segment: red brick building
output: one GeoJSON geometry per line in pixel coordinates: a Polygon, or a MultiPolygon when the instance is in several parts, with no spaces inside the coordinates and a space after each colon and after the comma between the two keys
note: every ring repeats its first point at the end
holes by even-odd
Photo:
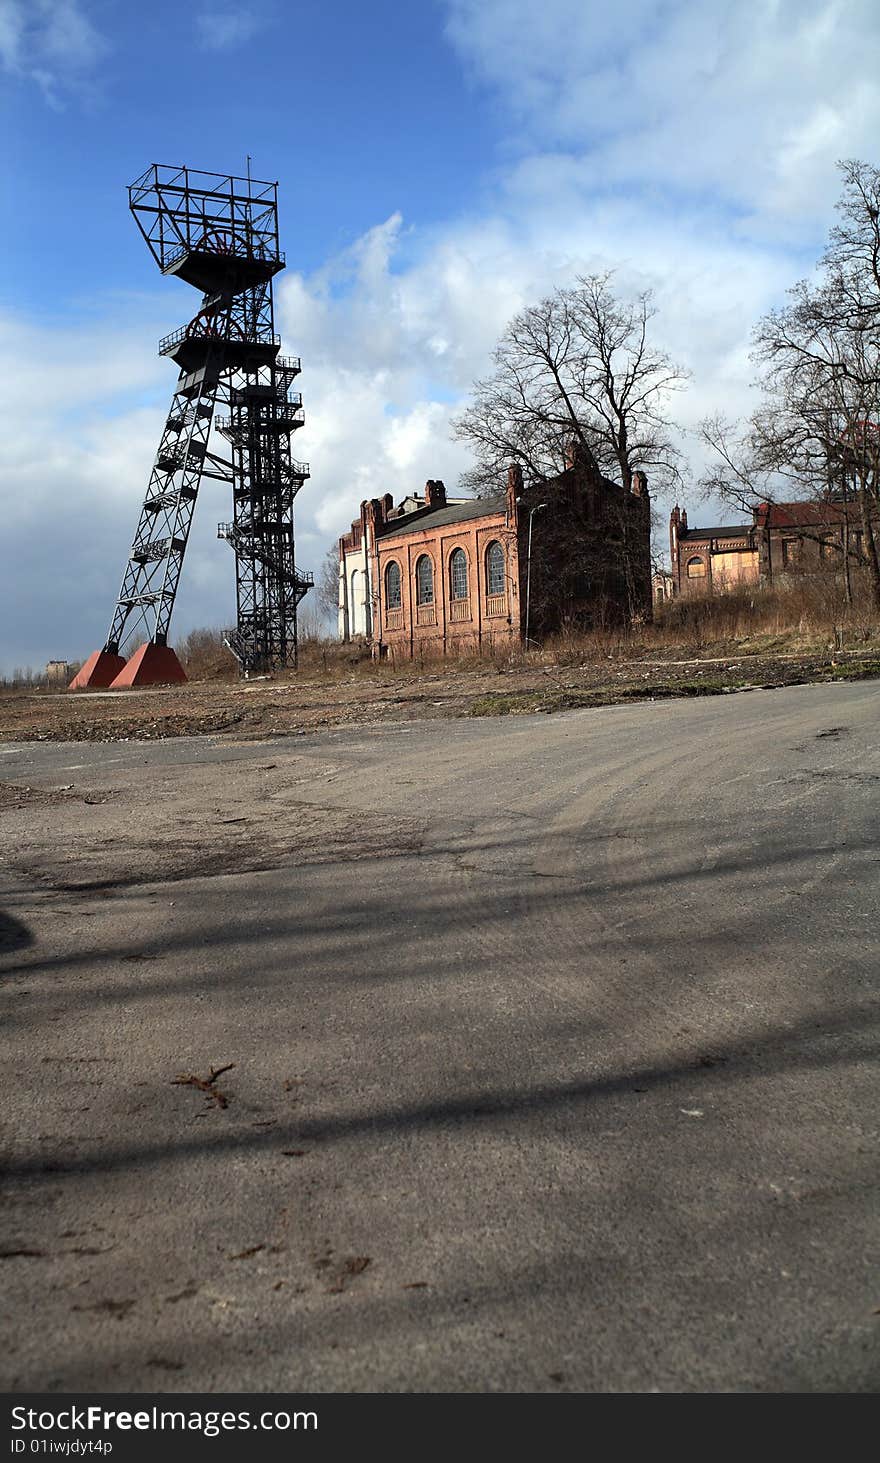
{"type": "Polygon", "coordinates": [[[790,575],[842,570],[845,553],[853,567],[865,562],[863,535],[856,505],[837,502],[796,501],[785,503],[761,503],[755,508],[752,522],[731,526],[689,528],[686,511],[675,505],[670,520],[670,551],[675,594],[688,596],[716,594],[790,575]]]}
{"type": "Polygon", "coordinates": [[[528,637],[536,641],[562,628],[623,621],[651,615],[650,508],[645,475],[636,473],[630,493],[599,474],[576,456],[560,476],[525,490],[519,468],[510,468],[505,492],[482,499],[448,499],[442,481],[428,481],[423,499],[412,496],[396,508],[390,495],[362,503],[360,517],[340,542],[340,632],[343,639],[366,638],[377,655],[409,658],[419,654],[453,654],[513,647],[528,637]]]}

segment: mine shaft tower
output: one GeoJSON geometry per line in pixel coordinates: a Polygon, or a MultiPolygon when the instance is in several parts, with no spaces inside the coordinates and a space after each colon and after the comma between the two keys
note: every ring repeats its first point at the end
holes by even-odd
{"type": "Polygon", "coordinates": [[[159,352],[176,363],[180,374],[152,470],[104,649],[86,663],[99,662],[81,684],[120,684],[184,678],[166,641],[200,483],[205,476],[231,483],[232,520],[218,526],[218,535],[232,546],[236,563],[237,625],[226,641],[246,673],[295,667],[297,654],[297,606],[313,581],[294,566],[293,499],[310,473],[307,465],[291,458],[290,435],[304,423],[300,394],[290,389],[301,368],[299,358],[282,357],[274,326],[273,277],[286,265],[278,241],[277,184],[154,164],[129,189],[129,207],[160,270],[193,286],[202,296],[194,318],[160,342],[159,352]],[[147,641],[122,670],[122,652],[146,633],[147,641]],[[219,452],[211,427],[229,446],[219,452]]]}

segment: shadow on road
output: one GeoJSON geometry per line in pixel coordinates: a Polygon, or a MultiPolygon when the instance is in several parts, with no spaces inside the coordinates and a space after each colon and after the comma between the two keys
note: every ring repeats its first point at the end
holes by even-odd
{"type": "Polygon", "coordinates": [[[637,1095],[699,1075],[709,1086],[718,1088],[773,1075],[824,1070],[840,1066],[874,1063],[880,1053],[877,1035],[880,1019],[875,1005],[867,1001],[830,1012],[753,1031],[726,1043],[713,1042],[711,1053],[684,1052],[666,1063],[636,1064],[621,1070],[602,1071],[597,1057],[597,1072],[564,1082],[539,1082],[522,1088],[494,1086],[488,1081],[467,1091],[448,1090],[434,1100],[375,1107],[324,1118],[304,1118],[274,1125],[269,1132],[238,1131],[212,1136],[191,1135],[157,1142],[108,1143],[92,1154],[48,1164],[41,1155],[25,1158],[7,1169],[9,1178],[76,1176],[170,1163],[200,1155],[277,1150],[281,1144],[328,1143],[363,1136],[372,1139],[382,1133],[403,1134],[515,1119],[527,1122],[555,1110],[571,1119],[605,1099],[629,1093],[637,1095]]]}
{"type": "Polygon", "coordinates": [[[0,956],[8,954],[31,946],[34,942],[34,936],[27,926],[6,911],[0,910],[0,956]]]}

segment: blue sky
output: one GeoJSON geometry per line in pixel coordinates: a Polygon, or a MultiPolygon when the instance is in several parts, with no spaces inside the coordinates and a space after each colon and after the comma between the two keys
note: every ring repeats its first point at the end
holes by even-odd
{"type": "MultiPolygon", "coordinates": [[[[0,493],[5,539],[0,611],[0,668],[86,653],[103,640],[175,374],[155,353],[156,338],[191,314],[187,288],[159,276],[127,211],[126,185],[153,160],[239,172],[249,151],[255,175],[278,179],[287,270],[278,280],[278,314],[286,350],[302,355],[307,424],[294,443],[314,472],[297,501],[298,561],[313,570],[368,493],[410,491],[436,475],[452,486],[468,459],[448,427],[509,317],[525,303],[585,270],[615,268],[620,289],[653,288],[658,302],[657,337],[692,372],[691,389],[674,404],[695,479],[701,467],[691,429],[708,410],[737,414],[750,404],[749,328],[811,266],[833,216],[838,157],[876,157],[880,21],[874,0],[620,0],[614,7],[578,0],[379,0],[368,7],[341,0],[194,0],[190,5],[124,0],[0,0],[0,123],[4,140],[4,217],[0,339],[10,425],[0,441],[0,493]]],[[[228,622],[235,611],[231,554],[213,536],[229,505],[214,484],[202,492],[173,629],[228,622]]]]}
{"type": "MultiPolygon", "coordinates": [[[[2,131],[7,140],[6,174],[17,222],[8,249],[2,301],[36,310],[57,309],[99,290],[152,288],[147,257],[127,215],[125,186],[152,161],[183,162],[213,170],[243,172],[248,151],[255,175],[281,181],[282,226],[291,260],[308,272],[403,204],[413,224],[447,219],[472,200],[503,136],[478,88],[468,82],[444,31],[444,8],[430,1],[375,0],[371,5],[274,0],[246,5],[131,4],[129,0],[85,0],[70,9],[88,22],[79,63],[46,60],[43,84],[26,71],[7,73],[2,96],[2,131]]],[[[34,30],[40,5],[25,2],[34,30]]]]}

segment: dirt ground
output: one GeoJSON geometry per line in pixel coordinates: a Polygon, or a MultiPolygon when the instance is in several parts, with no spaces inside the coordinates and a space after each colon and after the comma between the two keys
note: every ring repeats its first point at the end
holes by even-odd
{"type": "Polygon", "coordinates": [[[237,683],[194,680],[182,686],[113,692],[52,692],[41,690],[0,692],[0,740],[90,741],[107,742],[225,733],[246,740],[305,732],[326,726],[538,712],[677,696],[706,695],[827,680],[880,677],[880,660],[875,649],[858,652],[797,653],[761,652],[688,656],[680,651],[650,658],[607,656],[579,664],[549,665],[538,663],[498,668],[493,665],[452,665],[412,672],[362,665],[348,672],[317,672],[237,683]]]}

